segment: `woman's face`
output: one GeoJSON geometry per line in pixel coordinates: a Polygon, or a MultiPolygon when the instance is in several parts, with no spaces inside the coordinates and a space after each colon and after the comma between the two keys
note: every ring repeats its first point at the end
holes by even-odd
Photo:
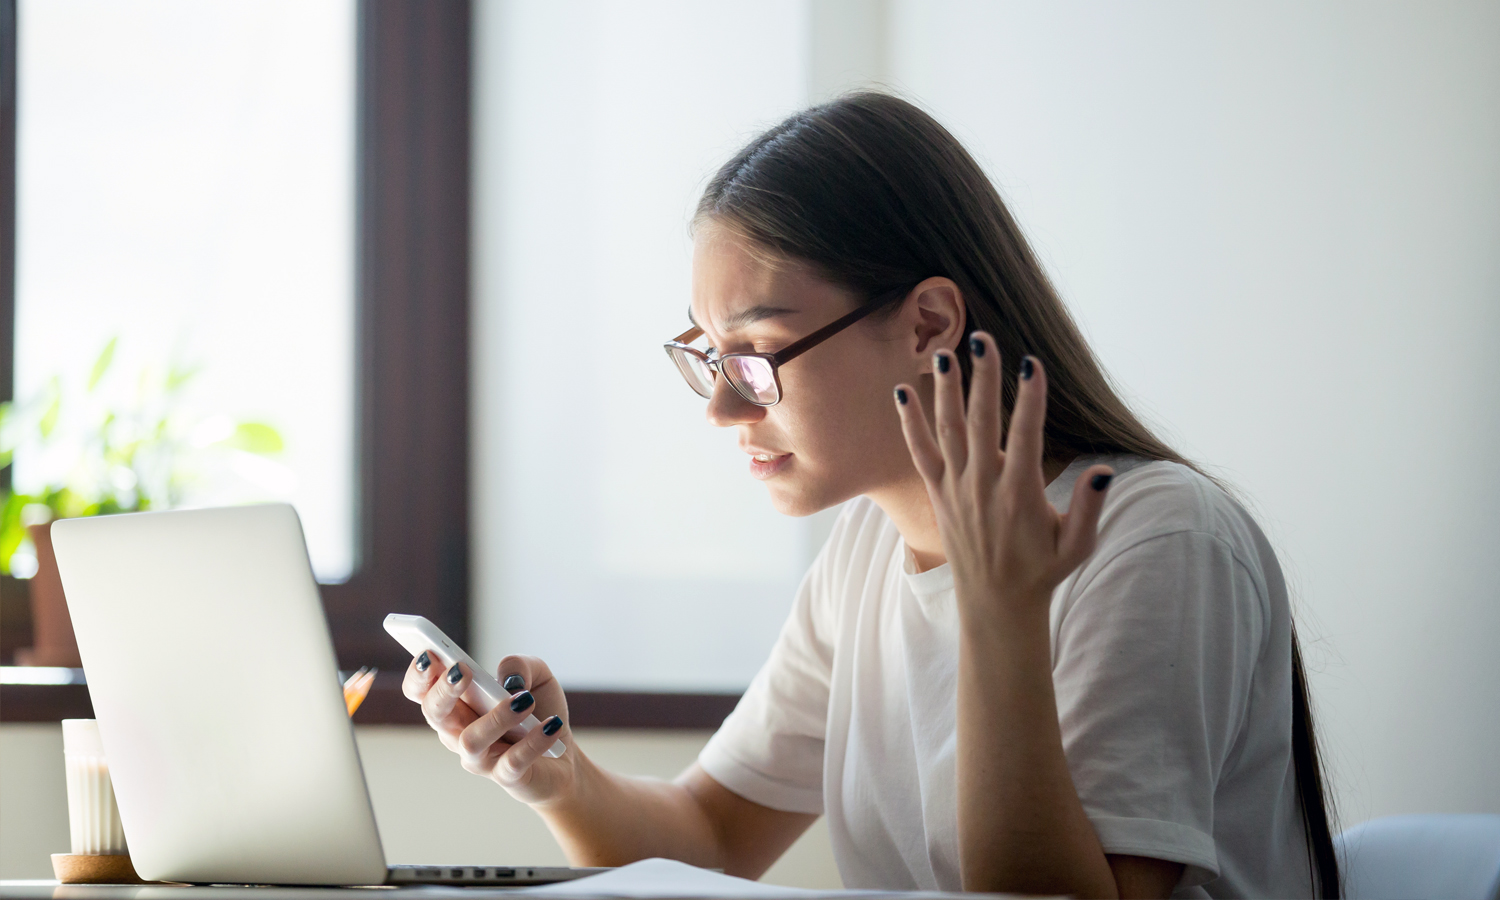
{"type": "MultiPolygon", "coordinates": [[[[917,384],[935,346],[913,350],[919,340],[909,327],[911,318],[905,306],[896,316],[862,320],[802,354],[778,369],[783,399],[774,407],[752,405],[733,390],[722,377],[717,379],[706,411],[711,424],[737,429],[751,475],[765,482],[777,511],[794,516],[808,515],[851,498],[916,477],[892,399],[893,387],[902,382],[917,384]]],[[[814,275],[804,263],[766,260],[766,255],[750,252],[744,240],[711,224],[701,229],[694,246],[691,315],[710,345],[722,353],[741,351],[776,352],[848,313],[862,298],[814,275]]]]}

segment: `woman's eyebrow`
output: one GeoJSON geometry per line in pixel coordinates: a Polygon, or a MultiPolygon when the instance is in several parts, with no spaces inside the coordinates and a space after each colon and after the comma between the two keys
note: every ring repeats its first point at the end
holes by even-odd
{"type": "MultiPolygon", "coordinates": [[[[731,315],[724,320],[722,327],[723,333],[731,333],[755,323],[769,319],[798,314],[800,310],[762,304],[747,308],[731,315]]],[[[695,327],[702,327],[693,317],[691,307],[688,308],[688,318],[695,327]]]]}

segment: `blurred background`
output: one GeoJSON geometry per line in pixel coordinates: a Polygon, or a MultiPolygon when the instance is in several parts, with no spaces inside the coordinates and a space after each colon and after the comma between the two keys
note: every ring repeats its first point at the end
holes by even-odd
{"type": "MultiPolygon", "coordinates": [[[[1276,544],[1290,581],[1343,825],[1398,812],[1500,812],[1500,653],[1500,490],[1484,464],[1500,425],[1500,7],[1492,2],[1249,4],[811,0],[637,3],[373,0],[21,0],[13,5],[13,208],[14,292],[3,323],[12,399],[2,431],[13,507],[0,631],[0,878],[48,877],[47,853],[67,849],[58,718],[86,710],[86,690],[67,664],[44,676],[13,663],[34,637],[26,596],[40,563],[26,524],[57,515],[265,500],[292,501],[301,515],[344,665],[403,665],[376,625],[386,611],[425,612],[488,664],[513,651],[544,657],[572,692],[582,745],[608,765],[669,776],[688,762],[762,662],[836,510],[796,521],[776,515],[726,432],[713,429],[658,347],[686,327],[690,212],[707,177],[744,141],[791,112],[858,86],[894,89],[938,116],[987,167],[1122,391],[1171,443],[1239,488],[1276,544]]],[[[391,861],[562,861],[541,823],[497,788],[463,773],[383,682],[355,722],[391,861]],[[437,832],[421,812],[441,793],[468,827],[437,832]]],[[[837,887],[824,832],[815,828],[767,879],[837,887]]]]}

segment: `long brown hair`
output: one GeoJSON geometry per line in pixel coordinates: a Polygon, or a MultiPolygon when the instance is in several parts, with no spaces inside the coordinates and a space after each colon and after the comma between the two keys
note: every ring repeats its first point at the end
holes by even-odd
{"type": "MultiPolygon", "coordinates": [[[[1156,437],[1119,397],[990,180],[965,148],[936,120],[912,104],[891,95],[862,91],[798,113],[755,138],[717,172],[703,194],[693,221],[729,228],[772,254],[810,264],[823,277],[892,310],[916,284],[937,274],[954,280],[966,302],[965,333],[981,329],[993,335],[1003,360],[1034,354],[1047,364],[1049,392],[1044,437],[1049,458],[1068,458],[1077,454],[1127,454],[1196,467],[1156,437]]],[[[1323,897],[1339,897],[1340,882],[1301,653],[1294,630],[1292,636],[1293,702],[1293,759],[1311,866],[1323,897]]],[[[1013,366],[1002,383],[1004,410],[1012,408],[1018,384],[1013,366]]],[[[966,339],[954,347],[967,383],[971,369],[966,339]]]]}

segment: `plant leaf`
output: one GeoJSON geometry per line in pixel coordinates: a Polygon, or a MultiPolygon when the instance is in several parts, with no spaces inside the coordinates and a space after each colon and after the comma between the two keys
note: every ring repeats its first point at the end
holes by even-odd
{"type": "Polygon", "coordinates": [[[0,509],[0,571],[9,575],[11,558],[27,534],[21,522],[20,513],[21,509],[36,498],[24,494],[12,493],[6,496],[4,504],[0,509]]]}
{"type": "Polygon", "coordinates": [[[175,364],[170,367],[167,375],[164,389],[168,394],[176,391],[185,385],[197,375],[200,369],[196,366],[188,367],[180,367],[175,364]]]}
{"type": "Polygon", "coordinates": [[[245,422],[237,424],[234,433],[224,442],[230,446],[247,452],[265,456],[280,454],[284,449],[284,442],[280,434],[274,427],[262,422],[245,422]]]}
{"type": "Polygon", "coordinates": [[[118,335],[110,339],[94,362],[90,375],[87,387],[90,392],[94,390],[110,366],[112,362],[118,340],[118,335]]]}
{"type": "Polygon", "coordinates": [[[51,400],[38,423],[38,429],[43,440],[49,438],[59,419],[61,410],[61,391],[53,393],[51,400]]]}

